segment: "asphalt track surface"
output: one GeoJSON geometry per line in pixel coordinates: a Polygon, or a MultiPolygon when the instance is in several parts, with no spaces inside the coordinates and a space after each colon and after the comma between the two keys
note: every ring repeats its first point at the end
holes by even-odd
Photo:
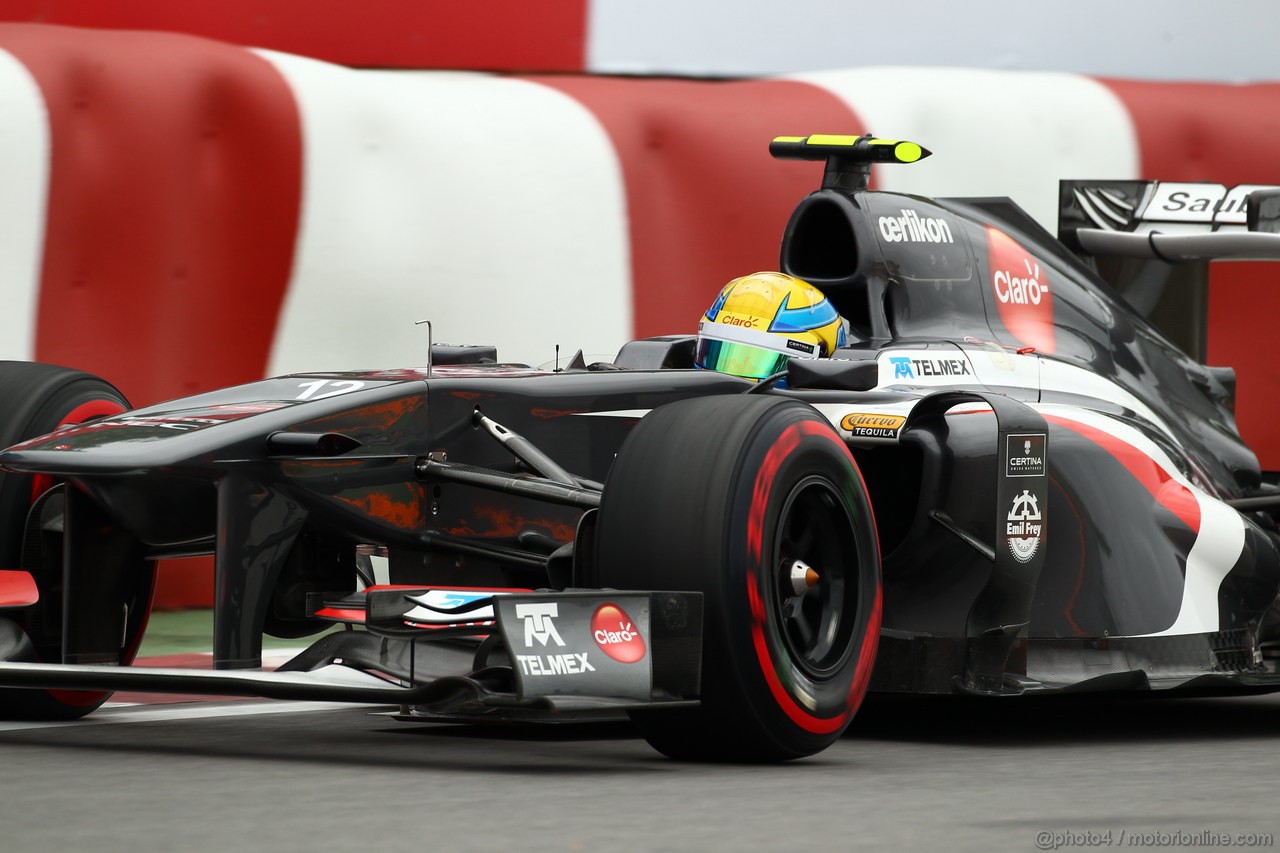
{"type": "Polygon", "coordinates": [[[1130,846],[1135,833],[1280,833],[1280,697],[1135,700],[1045,697],[1026,700],[871,700],[844,739],[820,756],[780,766],[710,766],[673,763],[652,752],[624,722],[515,729],[406,724],[371,715],[366,708],[226,701],[110,708],[80,723],[22,728],[0,723],[0,850],[172,851],[483,850],[540,851],[723,850],[1036,850],[1039,833],[1112,833],[1112,846],[1130,846]]]}

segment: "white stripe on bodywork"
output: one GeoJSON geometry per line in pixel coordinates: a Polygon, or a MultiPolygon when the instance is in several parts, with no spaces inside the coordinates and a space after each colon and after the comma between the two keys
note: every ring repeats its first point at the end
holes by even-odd
{"type": "Polygon", "coordinates": [[[1218,592],[1222,582],[1237,562],[1244,548],[1245,526],[1238,511],[1202,491],[1189,481],[1161,448],[1134,428],[1108,416],[1069,406],[1044,405],[1034,407],[1039,411],[1089,426],[1112,435],[1137,449],[1162,468],[1170,478],[1187,488],[1196,499],[1200,512],[1200,531],[1187,557],[1181,604],[1177,618],[1167,629],[1140,636],[1166,636],[1207,633],[1219,630],[1218,592]]]}
{"type": "Polygon", "coordinates": [[[50,157],[50,144],[48,118],[42,94],[30,72],[10,53],[0,49],[0,280],[3,284],[5,309],[0,313],[0,358],[26,360],[34,358],[36,316],[42,271],[50,157]]]}
{"type": "Polygon", "coordinates": [[[1081,366],[1032,354],[1010,353],[972,345],[940,344],[927,349],[885,349],[878,354],[878,390],[894,389],[917,390],[927,393],[955,388],[959,389],[979,387],[1001,393],[1009,389],[1044,390],[1107,402],[1128,410],[1147,421],[1176,442],[1176,437],[1167,424],[1143,401],[1116,382],[1081,366]],[[956,359],[961,354],[974,373],[972,377],[961,375],[914,376],[909,379],[896,376],[892,358],[909,358],[935,361],[956,359]]]}
{"type": "Polygon", "coordinates": [[[413,321],[431,319],[435,343],[497,344],[499,360],[535,364],[554,358],[555,349],[615,352],[632,334],[632,301],[626,201],[621,169],[611,141],[592,113],[559,91],[526,81],[466,73],[354,71],[307,59],[262,50],[260,54],[279,69],[296,95],[303,131],[303,199],[294,269],[271,355],[269,372],[421,364],[426,358],[427,335],[413,321]]]}
{"type": "MultiPolygon", "coordinates": [[[[825,89],[845,101],[865,124],[864,130],[884,137],[914,140],[935,153],[917,164],[875,166],[874,183],[878,189],[931,196],[1009,196],[1052,232],[1057,232],[1058,179],[1131,179],[1139,176],[1139,151],[1132,120],[1125,106],[1106,85],[1072,73],[1016,72],[955,68],[891,68],[880,67],[800,74],[793,77],[825,89]]],[[[838,128],[822,132],[848,132],[838,128]]]]}
{"type": "Polygon", "coordinates": [[[574,413],[579,416],[604,417],[629,418],[634,418],[639,419],[650,413],[652,409],[632,409],[628,410],[617,410],[574,413]]]}
{"type": "Polygon", "coordinates": [[[1167,423],[1139,398],[1115,382],[1088,369],[1048,358],[1040,358],[1041,387],[1046,390],[1109,402],[1128,410],[1156,428],[1177,445],[1182,445],[1176,435],[1167,423]]]}

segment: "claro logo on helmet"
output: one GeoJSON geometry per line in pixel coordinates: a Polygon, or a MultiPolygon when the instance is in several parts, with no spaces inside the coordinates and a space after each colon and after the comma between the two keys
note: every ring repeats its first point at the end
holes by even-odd
{"type": "Polygon", "coordinates": [[[646,644],[629,615],[618,605],[609,603],[599,606],[591,619],[591,630],[593,638],[602,651],[611,658],[623,663],[634,663],[640,661],[646,653],[646,644]]]}
{"type": "Polygon", "coordinates": [[[886,242],[941,243],[954,243],[951,226],[943,217],[921,217],[916,211],[904,208],[898,217],[880,216],[878,222],[881,235],[886,242]]]}
{"type": "Polygon", "coordinates": [[[759,317],[722,313],[717,321],[724,325],[752,328],[758,327],[762,321],[759,317]]]}

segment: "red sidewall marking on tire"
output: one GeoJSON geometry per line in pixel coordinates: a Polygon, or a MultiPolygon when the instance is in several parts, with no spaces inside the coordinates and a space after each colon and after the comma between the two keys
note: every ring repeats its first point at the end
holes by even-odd
{"type": "MultiPolygon", "coordinates": [[[[122,413],[126,410],[117,401],[101,399],[88,401],[76,407],[62,417],[58,426],[81,423],[92,418],[104,417],[122,413]]],[[[33,503],[42,494],[54,485],[54,478],[46,474],[37,474],[33,476],[31,498],[33,503]]]]}
{"type": "Polygon", "coordinates": [[[748,524],[748,553],[753,562],[759,563],[762,556],[763,528],[768,500],[775,476],[782,463],[800,441],[799,430],[793,425],[786,429],[766,454],[754,484],[748,524]]]}
{"type": "MultiPolygon", "coordinates": [[[[828,734],[841,728],[847,721],[848,715],[845,711],[833,718],[821,718],[814,716],[799,706],[788,692],[780,680],[773,665],[764,633],[762,622],[755,622],[752,627],[753,641],[766,681],[775,700],[787,716],[799,727],[814,734],[828,734]]],[[[749,575],[749,582],[754,581],[754,575],[749,575]]]]}
{"type": "MultiPolygon", "coordinates": [[[[752,638],[758,661],[767,684],[777,704],[796,725],[812,734],[829,734],[843,727],[860,704],[867,688],[877,646],[882,609],[881,590],[877,589],[849,696],[849,708],[835,717],[825,718],[815,716],[799,706],[780,680],[764,632],[766,617],[764,604],[759,594],[756,573],[750,570],[747,574],[747,594],[753,619],[752,638]]],[[[802,436],[816,436],[829,439],[839,446],[861,481],[861,476],[855,461],[845,444],[824,425],[815,421],[801,421],[788,426],[767,453],[755,480],[748,523],[748,552],[757,565],[761,558],[765,512],[775,476],[783,461],[799,443],[802,436]]],[[[878,551],[878,539],[873,520],[874,545],[878,551]]]]}
{"type": "Polygon", "coordinates": [[[855,676],[849,696],[849,714],[855,714],[866,695],[878,647],[879,634],[882,621],[882,588],[878,586],[860,652],[855,676]]]}

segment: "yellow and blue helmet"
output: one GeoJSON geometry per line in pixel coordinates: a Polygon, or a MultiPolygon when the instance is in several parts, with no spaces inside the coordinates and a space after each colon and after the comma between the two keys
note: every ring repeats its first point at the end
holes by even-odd
{"type": "Polygon", "coordinates": [[[798,278],[778,272],[757,272],[733,280],[726,285],[700,321],[695,359],[697,367],[757,380],[782,372],[789,357],[816,359],[830,356],[835,348],[845,345],[845,323],[830,302],[817,288],[798,278]]]}

